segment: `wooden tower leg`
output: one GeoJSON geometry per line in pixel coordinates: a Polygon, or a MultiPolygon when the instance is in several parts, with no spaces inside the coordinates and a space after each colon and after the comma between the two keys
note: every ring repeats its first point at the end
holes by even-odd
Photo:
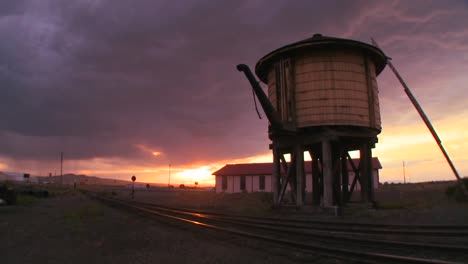
{"type": "Polygon", "coordinates": [[[347,199],[349,195],[349,179],[348,168],[347,151],[343,151],[343,152],[341,156],[341,165],[342,185],[342,196],[343,206],[347,201],[347,199]]]}
{"type": "Polygon", "coordinates": [[[340,156],[341,150],[333,149],[332,155],[333,169],[333,184],[332,182],[334,195],[333,194],[334,199],[334,203],[332,204],[340,206],[342,205],[342,201],[341,180],[341,175],[340,166],[341,168],[340,160],[340,156]]]}
{"type": "Polygon", "coordinates": [[[373,169],[372,154],[372,145],[370,144],[368,144],[368,155],[369,159],[368,162],[369,180],[369,201],[372,203],[376,202],[375,201],[374,179],[373,175],[374,167],[373,169]]]}
{"type": "Polygon", "coordinates": [[[299,207],[303,206],[304,202],[305,190],[305,183],[304,162],[304,153],[301,145],[296,145],[294,150],[295,154],[294,157],[296,161],[295,163],[296,167],[296,174],[295,172],[296,180],[296,206],[299,207]]]}
{"type": "MultiPolygon", "coordinates": [[[[293,148],[290,154],[290,158],[291,162],[289,163],[288,176],[290,180],[289,182],[290,192],[289,191],[291,201],[294,203],[296,202],[297,194],[297,186],[296,167],[296,154],[294,148],[293,148]]],[[[284,189],[288,188],[285,184],[284,189]]]]}
{"type": "Polygon", "coordinates": [[[312,194],[313,204],[316,205],[320,205],[320,200],[321,196],[320,191],[320,182],[319,177],[320,179],[320,174],[318,156],[310,151],[310,154],[312,158],[312,165],[311,163],[312,169],[312,194]]]}
{"type": "Polygon", "coordinates": [[[360,166],[361,188],[361,198],[362,202],[366,203],[373,202],[372,192],[371,187],[372,189],[371,181],[372,183],[372,159],[371,148],[369,143],[365,143],[361,146],[360,153],[360,166]]]}
{"type": "Polygon", "coordinates": [[[281,167],[280,154],[276,148],[273,148],[273,175],[272,180],[274,205],[277,206],[280,202],[279,198],[280,194],[280,188],[281,184],[280,183],[281,171],[281,167]]]}
{"type": "Polygon", "coordinates": [[[329,140],[323,140],[322,143],[322,160],[323,182],[323,207],[329,207],[333,206],[333,185],[332,187],[333,181],[332,155],[331,144],[329,140]]]}

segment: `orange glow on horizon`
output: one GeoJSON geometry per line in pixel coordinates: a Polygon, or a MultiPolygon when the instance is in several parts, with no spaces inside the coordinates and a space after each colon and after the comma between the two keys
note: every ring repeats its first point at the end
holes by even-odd
{"type": "MultiPolygon", "coordinates": [[[[443,180],[454,180],[453,174],[429,132],[422,122],[416,122],[403,126],[387,122],[379,137],[379,141],[373,151],[373,156],[378,157],[383,167],[380,173],[380,182],[394,182],[403,181],[403,175],[402,162],[405,161],[407,178],[412,182],[443,180]]],[[[64,173],[71,173],[123,180],[130,180],[131,175],[136,175],[139,182],[169,184],[169,169],[167,165],[150,166],[138,166],[127,160],[118,158],[94,158],[87,160],[67,160],[64,165],[64,173]]],[[[193,186],[195,181],[200,186],[214,186],[215,178],[212,173],[228,164],[272,162],[272,153],[265,148],[265,153],[244,158],[216,160],[179,165],[172,163],[171,170],[170,183],[175,186],[182,184],[193,186]]],[[[465,132],[468,128],[468,119],[464,118],[466,111],[443,119],[436,120],[433,124],[453,162],[462,177],[468,175],[468,155],[465,151],[468,147],[468,136],[465,132]]],[[[49,172],[59,171],[55,168],[42,168],[39,163],[32,163],[19,168],[8,166],[11,162],[7,159],[0,159],[0,170],[15,171],[22,171],[27,170],[33,174],[46,176],[49,172]]],[[[167,158],[165,153],[148,148],[142,145],[135,145],[150,157],[156,159],[167,158]]],[[[355,151],[349,154],[354,158],[359,158],[359,153],[355,151]]],[[[305,159],[310,161],[310,156],[306,152],[305,159]]]]}
{"type": "Polygon", "coordinates": [[[175,178],[185,182],[189,180],[193,185],[195,181],[199,183],[197,184],[204,183],[210,183],[214,185],[214,180],[212,175],[213,171],[212,172],[213,167],[211,166],[201,166],[201,167],[193,169],[184,169],[174,174],[175,178]]]}

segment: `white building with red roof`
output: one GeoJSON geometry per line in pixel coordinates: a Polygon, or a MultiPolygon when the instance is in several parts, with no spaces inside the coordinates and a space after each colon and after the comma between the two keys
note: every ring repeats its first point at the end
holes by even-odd
{"type": "MultiPolygon", "coordinates": [[[[273,188],[272,185],[273,163],[248,163],[244,164],[228,164],[212,174],[215,175],[216,186],[215,188],[217,193],[262,192],[272,192],[273,188]]],[[[379,171],[382,167],[378,158],[374,157],[372,160],[373,166],[373,177],[374,189],[378,189],[379,179],[379,171]]],[[[306,186],[306,192],[312,192],[312,172],[311,161],[305,162],[306,186]]],[[[354,171],[350,163],[348,163],[349,185],[353,182],[355,175],[354,171]]],[[[359,166],[359,159],[353,159],[353,162],[356,168],[359,166]]],[[[356,182],[355,190],[359,192],[360,188],[359,181],[356,182]]]]}

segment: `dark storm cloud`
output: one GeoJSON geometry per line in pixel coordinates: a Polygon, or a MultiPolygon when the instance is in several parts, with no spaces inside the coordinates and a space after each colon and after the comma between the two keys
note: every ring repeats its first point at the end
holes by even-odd
{"type": "Polygon", "coordinates": [[[253,66],[260,57],[279,46],[308,37],[317,32],[339,36],[348,34],[367,37],[359,33],[369,26],[365,12],[383,12],[397,3],[392,2],[380,9],[374,5],[352,1],[206,1],[105,1],[11,1],[8,7],[0,7],[0,34],[7,37],[0,42],[0,155],[15,159],[44,160],[56,158],[58,152],[63,151],[72,159],[109,158],[122,158],[145,164],[159,162],[140,146],[165,153],[158,161],[165,164],[168,160],[181,164],[207,160],[236,158],[255,155],[267,150],[266,121],[256,120],[249,83],[234,67],[240,62],[253,66]]]}
{"type": "Polygon", "coordinates": [[[3,3],[2,4],[0,10],[0,17],[15,15],[23,13],[25,11],[26,1],[27,0],[18,0],[16,1],[6,1],[3,3]]]}
{"type": "MultiPolygon", "coordinates": [[[[209,159],[233,158],[256,154],[267,148],[266,122],[256,120],[248,83],[234,68],[237,63],[248,63],[252,66],[259,57],[277,46],[312,34],[320,28],[318,8],[333,9],[335,2],[324,6],[306,4],[268,3],[268,8],[264,8],[265,3],[248,1],[221,2],[217,1],[186,2],[124,1],[77,1],[71,2],[47,1],[40,5],[31,1],[13,20],[0,22],[3,35],[11,36],[0,47],[3,60],[1,67],[1,113],[2,117],[0,147],[1,154],[12,158],[39,159],[56,158],[56,153],[63,150],[73,159],[87,159],[95,157],[121,157],[143,161],[152,157],[137,145],[165,153],[165,157],[177,163],[189,163],[209,159]],[[283,25],[286,19],[290,25],[283,25]]],[[[19,9],[12,6],[11,10],[17,13],[19,9]]]]}

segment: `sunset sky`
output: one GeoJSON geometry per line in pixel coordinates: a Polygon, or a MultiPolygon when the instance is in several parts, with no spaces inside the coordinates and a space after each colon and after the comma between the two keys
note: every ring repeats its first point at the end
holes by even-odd
{"type": "MultiPolygon", "coordinates": [[[[0,148],[0,171],[27,172],[37,176],[60,172],[60,151],[65,153],[64,172],[123,179],[136,175],[139,181],[167,183],[169,163],[172,183],[214,184],[213,171],[228,163],[271,161],[266,119],[259,120],[255,112],[250,87],[244,76],[235,69],[236,64],[245,63],[252,67],[265,54],[284,45],[310,37],[315,33],[370,42],[371,37],[375,38],[405,79],[432,122],[461,175],[468,176],[468,109],[468,1],[168,1],[81,0],[71,1],[46,0],[2,1],[0,5],[0,148]]],[[[383,131],[373,152],[382,162],[381,181],[403,181],[402,161],[406,162],[406,174],[411,182],[453,179],[453,174],[427,129],[390,70],[386,68],[378,78],[383,131]]]]}

